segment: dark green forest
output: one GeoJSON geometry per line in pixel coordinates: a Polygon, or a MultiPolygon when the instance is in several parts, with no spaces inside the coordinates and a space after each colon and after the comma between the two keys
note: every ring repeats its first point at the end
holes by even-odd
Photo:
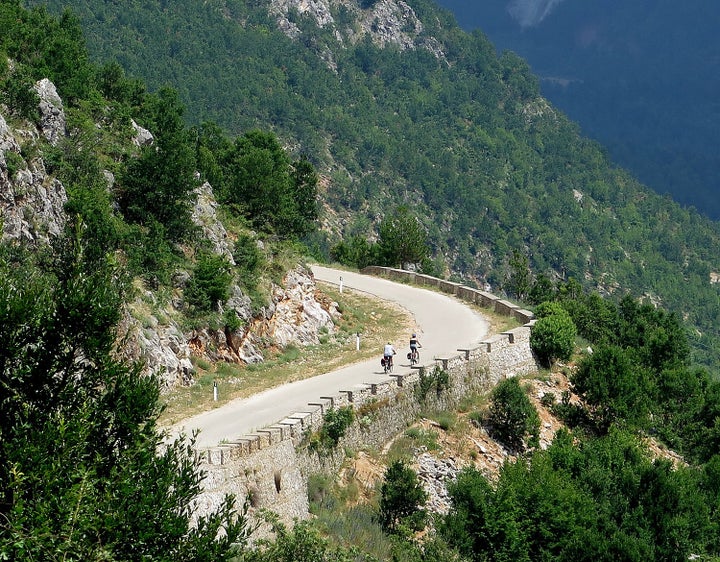
{"type": "MultiPolygon", "coordinates": [[[[382,50],[367,42],[337,53],[339,81],[303,81],[336,76],[307,53],[307,68],[290,88],[291,57],[278,67],[256,63],[278,79],[262,98],[309,100],[322,87],[322,100],[338,103],[323,129],[306,122],[307,145],[299,131],[259,117],[265,105],[243,126],[197,119],[183,89],[146,84],[115,61],[87,51],[81,18],[22,8],[20,1],[0,2],[0,91],[8,124],[23,126],[38,119],[34,80],[50,77],[64,101],[70,135],[54,148],[40,139],[7,157],[2,171],[10,175],[41,154],[48,171],[67,186],[69,227],[48,246],[29,249],[5,242],[0,252],[0,560],[334,561],[627,560],[716,560],[720,554],[720,386],[716,371],[718,294],[708,279],[718,261],[718,226],[651,193],[609,164],[598,146],[581,138],[574,126],[537,97],[537,83],[522,60],[512,56],[498,57],[481,34],[467,35],[437,19],[430,28],[447,42],[448,64],[427,53],[382,50]],[[378,529],[380,540],[343,540],[319,523],[304,522],[289,530],[277,523],[277,539],[250,548],[242,498],[227,497],[209,517],[193,523],[192,510],[202,479],[190,440],[165,444],[156,424],[160,406],[158,382],[114,354],[121,307],[139,276],[151,287],[162,287],[179,266],[193,271],[187,287],[191,313],[207,320],[234,276],[251,293],[261,260],[254,237],[327,256],[344,235],[348,262],[361,255],[437,268],[445,264],[453,276],[489,283],[535,307],[545,327],[534,344],[550,365],[571,356],[578,364],[570,379],[583,403],[561,400],[551,407],[569,426],[546,451],[534,447],[534,418],[519,384],[490,395],[494,432],[508,419],[500,435],[519,454],[494,481],[467,469],[451,488],[452,510],[432,522],[437,532],[421,543],[413,533],[428,521],[416,475],[404,463],[392,463],[385,474],[377,512],[368,507],[351,514],[378,529]],[[187,221],[192,191],[202,179],[212,180],[225,215],[244,229],[233,250],[235,267],[208,253],[187,221]],[[344,232],[320,231],[317,195],[336,212],[355,219],[344,232]],[[683,455],[677,464],[651,457],[645,443],[651,437],[683,455]],[[131,118],[154,132],[155,147],[133,147],[131,118]],[[400,242],[409,237],[431,250],[432,256],[410,253],[400,242]],[[391,554],[382,558],[369,551],[382,541],[391,554]],[[113,172],[117,184],[109,191],[102,170],[113,172]],[[587,351],[580,354],[565,345],[576,338],[587,351]],[[196,256],[190,264],[180,244],[196,256]],[[377,228],[378,242],[365,237],[377,228]]],[[[211,22],[224,6],[224,21],[255,34],[255,56],[297,57],[298,46],[276,32],[256,5],[205,3],[202,9],[211,22]]],[[[126,5],[122,16],[137,25],[136,10],[157,9],[142,25],[149,28],[178,12],[149,3],[126,5]]],[[[432,5],[412,2],[419,14],[433,14],[432,5]]]]}
{"type": "MultiPolygon", "coordinates": [[[[337,241],[372,238],[385,214],[402,203],[421,218],[433,256],[450,277],[516,296],[505,286],[511,271],[510,258],[516,250],[527,257],[532,276],[580,280],[584,285],[618,299],[628,291],[682,314],[697,330],[691,334],[698,359],[711,366],[720,355],[716,341],[720,317],[719,287],[710,285],[710,273],[717,268],[720,231],[717,224],[650,191],[609,161],[602,147],[580,135],[578,127],[539,97],[538,80],[523,60],[509,52],[498,56],[494,47],[481,32],[464,33],[449,15],[427,0],[409,2],[425,26],[416,43],[435,38],[442,47],[442,58],[421,47],[402,51],[391,45],[380,48],[367,37],[340,44],[332,33],[357,28],[357,13],[346,7],[331,6],[335,24],[319,29],[310,16],[290,11],[289,17],[302,32],[293,41],[279,31],[266,3],[232,1],[119,4],[85,0],[71,4],[83,24],[91,56],[98,61],[117,60],[129,74],[144,78],[151,92],[170,83],[188,109],[184,117],[190,125],[212,120],[233,136],[258,128],[272,131],[299,157],[304,154],[326,180],[320,193],[325,204],[344,219],[340,225],[310,236],[317,253],[327,257],[337,241]]],[[[65,3],[55,0],[46,4],[58,13],[65,3]]]]}

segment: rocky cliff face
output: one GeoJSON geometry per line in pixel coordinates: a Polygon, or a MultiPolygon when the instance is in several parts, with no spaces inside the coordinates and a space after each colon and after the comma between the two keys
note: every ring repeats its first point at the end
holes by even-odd
{"type": "MultiPolygon", "coordinates": [[[[269,12],[275,18],[279,28],[292,39],[300,39],[304,33],[296,21],[295,15],[311,19],[318,27],[331,29],[336,40],[341,44],[353,44],[368,36],[380,47],[395,46],[402,50],[423,48],[433,53],[436,57],[444,59],[444,54],[440,42],[425,32],[424,26],[410,5],[401,0],[379,0],[375,2],[360,2],[356,0],[271,0],[269,12]]],[[[332,56],[328,50],[323,50],[321,55],[332,68],[332,56]]]]}
{"type": "MultiPolygon", "coordinates": [[[[126,305],[119,331],[123,355],[132,360],[142,362],[145,373],[158,373],[165,388],[193,382],[192,356],[197,355],[211,361],[254,363],[263,361],[263,346],[309,345],[318,342],[320,330],[333,331],[333,315],[338,313],[331,302],[322,304],[315,298],[315,282],[310,272],[299,267],[289,272],[282,286],[273,286],[271,300],[258,314],[253,314],[250,300],[238,286],[231,287],[230,299],[221,304],[224,312],[233,311],[242,327],[229,331],[207,328],[184,330],[182,289],[190,275],[186,272],[175,272],[171,298],[162,298],[138,282],[135,300],[126,305]]],[[[62,232],[66,221],[64,206],[68,199],[63,183],[47,172],[43,159],[44,147],[57,145],[68,135],[62,101],[51,81],[45,79],[36,83],[35,88],[39,101],[39,120],[35,123],[19,118],[8,119],[12,111],[0,104],[0,220],[2,240],[35,245],[44,244],[62,232]]],[[[205,183],[196,190],[192,218],[213,252],[223,256],[232,264],[231,240],[217,213],[217,204],[210,184],[205,183]]],[[[133,144],[138,147],[154,143],[152,134],[133,122],[134,134],[133,144]]],[[[106,180],[111,187],[114,178],[109,171],[104,171],[106,180]]]]}

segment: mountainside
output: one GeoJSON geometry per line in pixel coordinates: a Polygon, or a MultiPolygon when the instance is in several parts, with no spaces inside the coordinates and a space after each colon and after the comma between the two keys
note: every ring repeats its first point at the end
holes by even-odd
{"type": "MultiPolygon", "coordinates": [[[[245,2],[176,2],[171,8],[160,2],[117,4],[86,0],[72,4],[80,16],[94,58],[115,57],[131,73],[143,77],[153,88],[171,82],[189,108],[185,118],[192,123],[211,118],[233,135],[258,126],[272,128],[293,152],[307,155],[321,173],[320,194],[325,204],[323,236],[311,235],[311,244],[326,255],[335,240],[356,236],[374,238],[379,221],[401,203],[408,204],[427,230],[439,268],[448,267],[451,275],[508,293],[513,251],[526,258],[534,277],[573,278],[606,294],[629,292],[663,303],[698,327],[695,339],[716,334],[720,309],[716,279],[720,233],[718,225],[647,190],[607,160],[601,147],[581,136],[576,127],[539,95],[538,81],[523,60],[511,54],[496,56],[494,47],[481,33],[464,34],[449,16],[427,0],[360,2],[352,0],[245,2]]],[[[717,354],[717,345],[709,340],[696,342],[701,353],[717,354]]],[[[58,10],[63,5],[59,0],[47,3],[58,10]]]]}
{"type": "MultiPolygon", "coordinates": [[[[697,328],[716,319],[717,226],[656,197],[606,165],[594,144],[585,142],[536,92],[520,60],[489,55],[466,82],[447,70],[463,66],[449,42],[440,42],[406,3],[367,2],[354,30],[327,40],[346,43],[363,34],[385,47],[365,46],[371,73],[357,72],[350,94],[361,90],[375,117],[348,105],[364,123],[384,123],[382,151],[364,144],[367,167],[359,167],[363,128],[350,141],[328,136],[321,178],[295,138],[255,129],[230,138],[217,125],[188,126],[176,91],[164,87],[152,92],[113,62],[91,63],[78,21],[69,13],[56,18],[12,0],[0,3],[0,492],[0,560],[68,561],[272,562],[306,560],[436,562],[503,560],[717,560],[720,535],[720,380],[694,362],[682,316],[627,295],[616,303],[583,289],[574,278],[555,283],[527,266],[546,263],[540,273],[562,275],[567,233],[580,233],[609,248],[618,268],[610,270],[604,247],[591,248],[583,280],[619,296],[618,272],[632,272],[635,289],[658,300],[645,279],[686,272],[665,285],[697,328]],[[471,350],[407,377],[362,389],[363,400],[348,398],[293,419],[262,438],[222,445],[204,458],[245,495],[199,494],[213,484],[190,437],[173,440],[160,427],[162,375],[185,376],[190,350],[197,370],[194,389],[205,395],[218,379],[251,392],[290,378],[288,363],[306,376],[358,356],[354,344],[360,331],[369,354],[410,321],[348,290],[318,295],[297,262],[339,233],[338,224],[363,211],[372,244],[361,236],[333,250],[370,250],[365,257],[438,268],[446,263],[531,300],[535,323],[497,335],[476,351],[494,353],[501,366],[497,371],[471,350]],[[371,504],[335,508],[359,497],[357,484],[331,498],[329,477],[288,478],[286,462],[296,463],[293,444],[308,454],[308,473],[336,460],[409,422],[410,410],[433,418],[409,429],[379,454],[389,463],[371,504]],[[280,494],[306,500],[306,490],[317,517],[287,528],[267,512],[276,540],[251,542],[253,510],[280,494]],[[463,119],[450,120],[460,133],[443,141],[429,133],[453,113],[434,113],[454,94],[465,100],[463,119]],[[436,241],[434,264],[390,242],[423,244],[420,213],[436,241]],[[463,470],[436,451],[448,442],[435,427],[462,435],[463,470]],[[369,176],[388,181],[354,196],[355,210],[338,205],[337,186],[356,188],[369,176]],[[456,236],[469,224],[464,240],[483,246],[482,262],[461,259],[456,236]],[[650,210],[663,223],[661,244],[638,237],[655,233],[644,222],[650,210]],[[260,455],[243,469],[229,468],[236,450],[260,455]],[[257,361],[265,349],[278,371],[231,365],[257,361]],[[413,60],[426,80],[425,85],[398,73],[413,60]],[[537,361],[550,368],[529,380],[516,376],[537,361]],[[469,185],[453,178],[453,161],[465,171],[469,185]],[[496,379],[490,396],[468,392],[496,379]],[[429,503],[421,481],[430,474],[434,493],[429,503]],[[445,196],[461,197],[464,207],[443,206],[445,196]],[[415,98],[396,97],[398,80],[415,98]],[[608,266],[606,278],[592,279],[591,270],[608,266]],[[326,197],[323,217],[316,206],[319,189],[326,197]],[[557,253],[543,253],[552,232],[557,253]],[[305,353],[293,344],[318,341],[305,353]],[[418,457],[420,476],[405,461],[418,457]],[[417,203],[395,209],[393,198],[417,203]],[[659,444],[677,453],[658,457],[659,444]],[[711,300],[692,304],[706,290],[711,300]],[[322,217],[326,238],[317,232],[322,217]]],[[[305,36],[280,3],[271,5],[281,30],[272,40],[305,36]]],[[[313,42],[331,77],[348,61],[313,42]]],[[[715,345],[715,331],[693,343],[715,345]]],[[[312,21],[328,17],[316,2],[312,21]]]]}
{"type": "Polygon", "coordinates": [[[720,14],[719,3],[706,0],[689,3],[628,1],[613,0],[601,2],[526,0],[501,0],[469,3],[458,0],[439,0],[439,4],[453,11],[463,29],[482,29],[500,50],[510,49],[526,59],[540,79],[543,94],[582,126],[584,132],[607,147],[613,159],[637,175],[642,182],[686,205],[693,205],[709,217],[720,218],[720,158],[716,149],[720,139],[716,94],[719,86],[720,43],[714,26],[720,14]]]}

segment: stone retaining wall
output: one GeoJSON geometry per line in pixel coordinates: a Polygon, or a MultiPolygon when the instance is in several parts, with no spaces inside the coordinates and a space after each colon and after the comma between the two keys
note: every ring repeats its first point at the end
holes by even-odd
{"type": "Polygon", "coordinates": [[[321,396],[302,411],[294,413],[273,425],[228,443],[198,452],[207,475],[203,492],[198,501],[200,515],[218,505],[225,493],[234,493],[239,500],[249,496],[252,510],[266,508],[278,513],[283,521],[290,522],[295,518],[305,519],[308,515],[307,478],[312,473],[335,473],[345,459],[345,451],[381,447],[415,420],[423,409],[455,409],[461,400],[470,393],[488,389],[503,378],[534,372],[538,367],[529,345],[531,327],[534,321],[532,313],[486,292],[423,275],[387,268],[371,267],[362,271],[395,280],[433,287],[464,300],[490,309],[497,313],[514,317],[525,324],[521,327],[489,337],[476,348],[458,350],[458,354],[426,363],[358,389],[343,391],[334,396],[321,396]],[[308,436],[322,427],[324,413],[329,409],[350,406],[355,410],[356,420],[334,450],[318,452],[310,449],[308,436]],[[439,393],[431,391],[421,400],[419,388],[421,377],[430,375],[438,367],[449,374],[449,388],[439,393]]]}

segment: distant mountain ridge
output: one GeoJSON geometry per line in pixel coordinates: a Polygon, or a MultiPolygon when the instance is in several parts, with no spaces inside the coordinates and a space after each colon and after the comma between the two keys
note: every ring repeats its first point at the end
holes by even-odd
{"type": "Polygon", "coordinates": [[[720,139],[720,114],[717,110],[717,93],[720,88],[720,40],[715,28],[720,16],[720,4],[706,0],[691,3],[626,1],[612,0],[593,2],[533,0],[500,0],[472,3],[459,0],[438,0],[439,4],[452,11],[463,29],[482,29],[500,50],[509,49],[525,57],[540,78],[542,93],[582,126],[583,131],[606,146],[614,160],[634,173],[644,183],[661,193],[669,193],[681,204],[694,206],[710,217],[720,218],[720,155],[717,149],[720,139]]]}

